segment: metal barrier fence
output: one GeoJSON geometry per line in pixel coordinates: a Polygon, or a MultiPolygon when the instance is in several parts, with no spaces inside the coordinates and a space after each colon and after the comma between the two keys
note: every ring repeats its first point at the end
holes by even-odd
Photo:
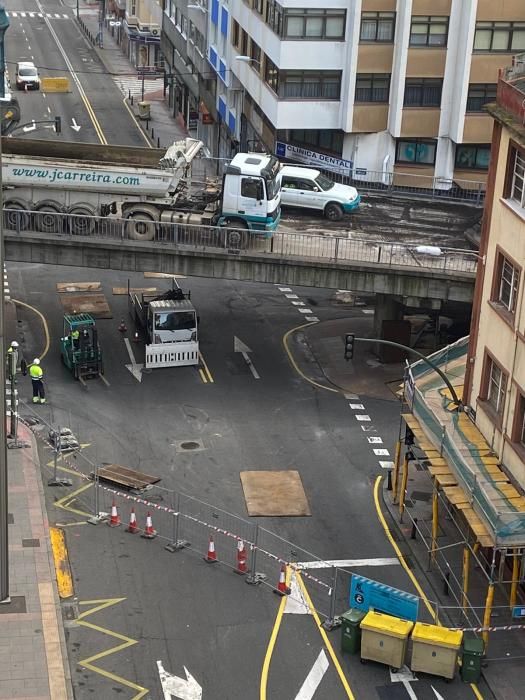
{"type": "Polygon", "coordinates": [[[126,241],[131,248],[135,242],[153,242],[182,250],[186,249],[215,252],[238,256],[244,254],[260,257],[265,260],[272,258],[326,262],[343,266],[353,263],[371,264],[375,266],[409,268],[437,271],[455,277],[457,272],[475,275],[479,258],[475,252],[463,249],[408,245],[341,236],[327,236],[310,233],[276,231],[271,238],[245,230],[234,229],[229,227],[207,226],[178,223],[166,223],[145,219],[127,219],[66,214],[57,212],[25,211],[6,209],[4,213],[4,226],[6,230],[15,232],[34,231],[56,236],[82,238],[126,241]]]}

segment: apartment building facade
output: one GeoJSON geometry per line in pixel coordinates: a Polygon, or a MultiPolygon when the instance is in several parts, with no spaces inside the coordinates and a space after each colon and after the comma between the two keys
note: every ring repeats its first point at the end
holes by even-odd
{"type": "Polygon", "coordinates": [[[452,180],[485,180],[489,164],[491,121],[482,106],[495,98],[498,70],[511,62],[512,56],[525,49],[525,4],[520,0],[334,0],[176,0],[164,0],[163,29],[172,38],[164,53],[176,50],[188,59],[178,72],[199,74],[192,107],[197,106],[201,125],[205,114],[206,126],[199,134],[214,152],[233,149],[240,141],[243,148],[265,149],[289,158],[345,171],[354,166],[354,175],[366,179],[371,172],[387,171],[441,178],[446,188],[452,180]]]}
{"type": "Polygon", "coordinates": [[[107,10],[122,21],[119,29],[119,37],[123,52],[127,55],[128,59],[140,70],[144,68],[150,73],[160,68],[163,64],[160,46],[162,18],[162,5],[161,0],[111,0],[107,10]]]}
{"type": "Polygon", "coordinates": [[[521,486],[525,488],[525,281],[524,273],[525,253],[525,53],[516,58],[514,66],[503,73],[498,85],[496,105],[488,108],[494,120],[491,164],[489,174],[480,252],[482,260],[477,277],[464,392],[465,402],[473,408],[477,425],[506,469],[521,486]]]}

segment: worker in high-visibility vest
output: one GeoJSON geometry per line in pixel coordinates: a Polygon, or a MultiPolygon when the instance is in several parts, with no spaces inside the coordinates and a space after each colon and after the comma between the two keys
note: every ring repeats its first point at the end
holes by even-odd
{"type": "Polygon", "coordinates": [[[43,404],[46,402],[43,381],[43,371],[40,365],[40,358],[35,358],[29,369],[29,373],[32,381],[33,397],[33,403],[39,403],[43,404]]]}

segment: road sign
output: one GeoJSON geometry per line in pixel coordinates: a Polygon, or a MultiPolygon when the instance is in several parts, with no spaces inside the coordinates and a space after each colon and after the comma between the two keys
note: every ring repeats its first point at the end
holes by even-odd
{"type": "Polygon", "coordinates": [[[418,616],[419,598],[403,591],[358,575],[353,574],[351,579],[350,596],[350,606],[367,612],[371,609],[411,621],[416,621],[418,616]]]}
{"type": "Polygon", "coordinates": [[[516,619],[517,618],[524,618],[525,616],[525,607],[523,606],[514,606],[512,610],[512,618],[516,619]]]}

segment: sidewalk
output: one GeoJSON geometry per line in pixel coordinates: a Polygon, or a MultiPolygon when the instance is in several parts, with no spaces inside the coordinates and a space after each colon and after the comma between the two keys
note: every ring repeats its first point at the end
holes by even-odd
{"type": "MultiPolygon", "coordinates": [[[[71,700],[73,696],[61,609],[58,594],[37,448],[31,431],[25,425],[19,425],[18,436],[19,442],[30,443],[30,448],[8,449],[8,516],[10,603],[0,604],[0,698],[26,700],[71,700]]],[[[13,302],[6,302],[6,339],[16,339],[16,315],[13,302]]]]}
{"type": "MultiPolygon", "coordinates": [[[[175,141],[189,136],[181,115],[174,117],[164,98],[164,89],[159,89],[155,80],[152,91],[150,81],[146,77],[144,99],[150,103],[151,118],[146,122],[138,118],[138,103],[141,99],[135,94],[127,103],[149,142],[154,147],[166,148],[175,141]]],[[[105,69],[115,80],[122,78],[122,83],[129,83],[130,86],[141,82],[137,76],[137,69],[128,60],[109,28],[104,27],[102,44],[104,48],[98,47],[97,36],[99,32],[98,12],[93,10],[93,5],[81,1],[79,7],[80,18],[79,25],[86,39],[91,45],[101,61],[105,69]]]]}

